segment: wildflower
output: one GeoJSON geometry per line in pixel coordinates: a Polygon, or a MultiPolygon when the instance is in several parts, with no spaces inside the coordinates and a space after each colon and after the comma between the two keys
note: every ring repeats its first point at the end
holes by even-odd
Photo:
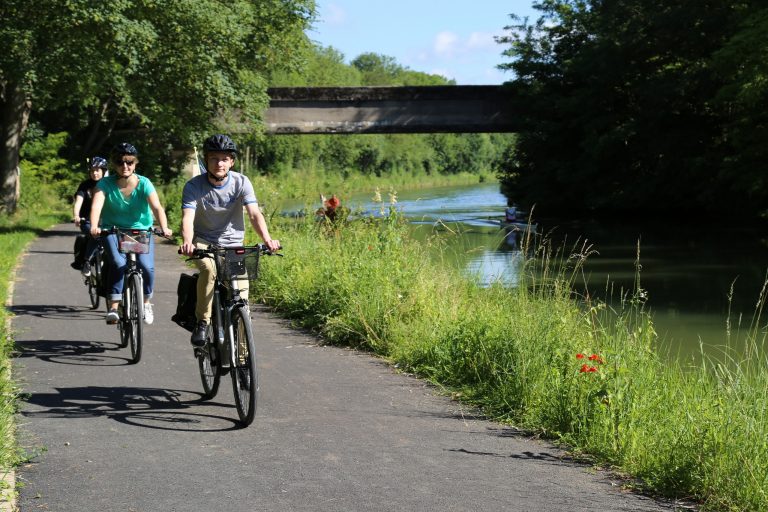
{"type": "Polygon", "coordinates": [[[584,364],[581,366],[580,373],[584,373],[588,371],[589,369],[589,365],[585,364],[584,364]]]}
{"type": "Polygon", "coordinates": [[[595,361],[599,364],[603,364],[604,362],[603,358],[600,356],[596,354],[591,354],[588,359],[591,361],[595,361]]]}
{"type": "Polygon", "coordinates": [[[592,366],[588,368],[587,372],[591,373],[599,371],[598,370],[598,368],[593,366],[592,366]]]}
{"type": "Polygon", "coordinates": [[[576,356],[577,359],[583,359],[585,357],[584,354],[580,353],[577,353],[576,356]]]}
{"type": "Polygon", "coordinates": [[[372,201],[380,203],[381,201],[382,203],[382,199],[380,189],[377,187],[376,187],[372,201]]]}

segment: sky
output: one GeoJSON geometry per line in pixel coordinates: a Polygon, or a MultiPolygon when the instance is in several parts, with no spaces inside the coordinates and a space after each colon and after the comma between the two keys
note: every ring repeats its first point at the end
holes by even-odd
{"type": "Polygon", "coordinates": [[[331,46],[343,53],[347,63],[362,53],[370,52],[394,57],[397,63],[413,70],[439,75],[456,80],[457,85],[496,85],[512,78],[511,72],[498,70],[495,66],[507,60],[501,54],[507,47],[494,42],[494,36],[504,35],[504,27],[514,23],[509,15],[527,16],[534,22],[538,14],[531,6],[532,0],[317,0],[318,18],[308,35],[314,41],[324,46],[331,46]]]}

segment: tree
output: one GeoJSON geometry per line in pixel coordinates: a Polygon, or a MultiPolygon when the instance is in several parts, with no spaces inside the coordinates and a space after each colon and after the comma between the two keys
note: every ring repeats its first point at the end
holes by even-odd
{"type": "Polygon", "coordinates": [[[499,67],[513,70],[518,77],[510,83],[525,127],[520,132],[516,149],[502,176],[507,190],[524,203],[536,203],[541,211],[606,210],[647,213],[719,211],[743,202],[744,196],[736,193],[735,176],[722,163],[734,152],[733,139],[739,122],[728,113],[726,87],[735,73],[717,72],[712,58],[722,56],[721,71],[727,70],[726,60],[737,70],[745,70],[734,36],[741,31],[753,44],[750,70],[741,75],[760,79],[764,61],[764,28],[758,19],[744,26],[743,21],[753,18],[760,1],[734,2],[728,0],[667,2],[663,0],[543,0],[535,5],[543,14],[533,25],[524,20],[500,40],[510,46],[504,54],[514,60],[499,67]],[[731,134],[722,129],[731,118],[731,134]],[[732,50],[727,56],[722,50],[730,44],[732,50]]]}
{"type": "Polygon", "coordinates": [[[202,138],[212,121],[224,122],[227,113],[238,112],[236,121],[257,129],[262,111],[267,103],[265,76],[273,69],[293,65],[309,43],[303,31],[309,25],[314,13],[314,0],[179,0],[167,3],[150,0],[115,0],[110,2],[42,0],[4,0],[0,15],[0,103],[0,208],[13,213],[17,203],[19,150],[31,109],[69,108],[77,110],[91,130],[88,144],[95,146],[109,137],[110,131],[120,119],[163,135],[167,143],[187,143],[202,138]]]}

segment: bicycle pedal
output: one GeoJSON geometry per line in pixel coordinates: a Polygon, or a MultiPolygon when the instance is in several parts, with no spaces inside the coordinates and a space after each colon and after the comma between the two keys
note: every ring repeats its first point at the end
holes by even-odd
{"type": "Polygon", "coordinates": [[[194,347],[193,352],[194,350],[194,355],[196,358],[200,358],[204,357],[205,353],[204,352],[204,347],[194,347]]]}

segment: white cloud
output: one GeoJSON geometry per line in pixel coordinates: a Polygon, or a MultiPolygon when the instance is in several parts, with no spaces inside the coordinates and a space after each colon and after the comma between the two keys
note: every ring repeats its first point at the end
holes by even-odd
{"type": "Polygon", "coordinates": [[[456,49],[456,46],[459,41],[458,36],[452,32],[448,31],[444,31],[437,34],[435,38],[433,47],[436,54],[440,56],[449,57],[453,55],[456,49]]]}
{"type": "Polygon", "coordinates": [[[469,49],[490,49],[498,46],[494,38],[500,34],[497,34],[486,32],[474,32],[470,34],[465,46],[469,49]]]}
{"type": "Polygon", "coordinates": [[[341,25],[345,23],[347,18],[346,11],[340,6],[331,2],[324,10],[323,21],[331,25],[341,25]]]}

